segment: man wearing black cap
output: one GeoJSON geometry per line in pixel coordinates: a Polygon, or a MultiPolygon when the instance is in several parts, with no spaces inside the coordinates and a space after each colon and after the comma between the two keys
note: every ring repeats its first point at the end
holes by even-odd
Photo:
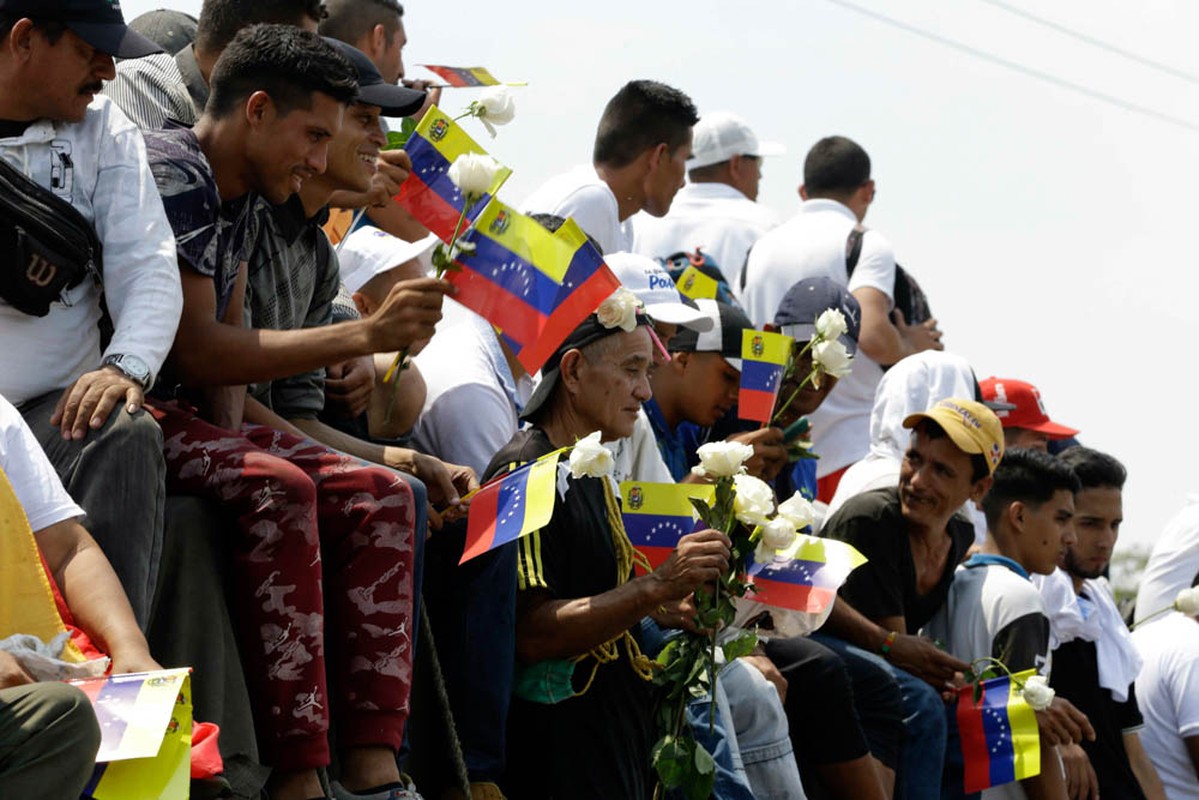
{"type": "MultiPolygon", "coordinates": [[[[630,631],[644,617],[685,598],[727,566],[729,540],[711,529],[683,536],[671,557],[653,573],[630,579],[632,553],[609,477],[561,480],[553,518],[547,526],[519,540],[516,629],[518,687],[509,715],[509,778],[504,789],[510,796],[524,798],[645,798],[651,793],[647,780],[653,738],[651,684],[630,631]],[[564,691],[566,700],[546,702],[545,690],[564,691]]],[[[573,332],[543,367],[543,381],[525,409],[533,427],[518,433],[494,458],[487,474],[492,478],[515,464],[530,461],[599,431],[602,439],[613,440],[630,435],[641,405],[650,395],[648,373],[654,357],[647,316],[634,312],[630,293],[623,315],[604,305],[573,332]],[[620,327],[621,321],[636,324],[630,331],[620,327]]]]}
{"type": "MultiPolygon", "coordinates": [[[[68,202],[97,237],[102,250],[91,259],[96,271],[68,285],[43,316],[22,312],[6,293],[0,302],[0,394],[18,406],[73,496],[88,512],[91,530],[120,577],[142,626],[147,622],[161,548],[164,493],[160,430],[141,409],[143,396],[167,355],[180,317],[180,282],[172,259],[173,237],[147,167],[145,148],[136,128],[108,100],[96,97],[104,80],[113,77],[113,57],[134,58],[158,51],[154,44],[126,28],[117,4],[97,0],[0,0],[0,159],[53,195],[37,203],[68,202]],[[103,341],[100,326],[105,303],[113,326],[111,338],[103,341]]],[[[0,265],[4,273],[39,282],[76,263],[42,260],[0,265]]],[[[0,232],[2,258],[16,261],[16,229],[7,225],[0,232]]],[[[33,199],[8,197],[28,207],[33,199]]]]}

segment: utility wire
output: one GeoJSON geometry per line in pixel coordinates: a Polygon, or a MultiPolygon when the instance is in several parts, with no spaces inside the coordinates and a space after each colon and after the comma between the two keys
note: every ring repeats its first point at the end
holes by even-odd
{"type": "Polygon", "coordinates": [[[978,0],[1077,40],[1115,54],[1140,64],[1194,84],[1199,85],[1199,76],[1184,71],[1080,32],[1069,27],[1038,16],[1020,8],[998,0],[978,0]]]}
{"type": "Polygon", "coordinates": [[[1081,85],[976,48],[958,41],[914,26],[907,23],[845,0],[824,0],[832,4],[855,12],[917,36],[1019,73],[1107,104],[1195,132],[1199,132],[1199,124],[1081,85]]]}

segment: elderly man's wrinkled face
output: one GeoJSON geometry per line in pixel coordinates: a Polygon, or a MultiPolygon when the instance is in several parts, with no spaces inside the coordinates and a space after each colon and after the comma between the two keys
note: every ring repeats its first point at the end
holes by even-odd
{"type": "Polygon", "coordinates": [[[584,348],[572,371],[570,401],[573,405],[573,412],[586,433],[600,429],[605,442],[631,436],[638,413],[643,403],[652,397],[648,375],[653,365],[653,345],[647,329],[643,325],[631,332],[618,332],[584,348]]]}

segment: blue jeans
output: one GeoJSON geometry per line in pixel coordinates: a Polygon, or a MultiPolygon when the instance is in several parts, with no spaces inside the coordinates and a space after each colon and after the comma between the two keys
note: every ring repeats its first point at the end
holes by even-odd
{"type": "Polygon", "coordinates": [[[906,739],[903,745],[896,780],[896,800],[939,800],[941,792],[941,781],[947,742],[947,729],[945,705],[939,693],[926,682],[895,666],[878,655],[871,653],[832,636],[816,634],[811,637],[836,652],[847,661],[863,659],[885,668],[898,683],[901,694],[906,739]]]}
{"type": "Polygon", "coordinates": [[[734,737],[749,784],[757,800],[804,800],[805,796],[791,740],[788,719],[775,687],[755,668],[739,658],[726,665],[718,675],[718,688],[726,693],[734,737]]]}

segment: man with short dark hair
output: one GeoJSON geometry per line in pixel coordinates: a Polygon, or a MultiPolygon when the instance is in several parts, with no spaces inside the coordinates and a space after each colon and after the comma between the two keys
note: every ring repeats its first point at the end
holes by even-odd
{"type": "Polygon", "coordinates": [[[680,252],[701,251],[716,262],[730,287],[734,287],[750,248],[764,233],[778,225],[780,220],[774,211],[757,201],[764,157],[782,155],[785,151],[781,145],[760,140],[744,120],[728,111],[704,114],[694,129],[693,152],[687,163],[689,182],[675,198],[669,213],[660,219],[643,214],[634,219],[635,251],[652,258],[663,259],[680,252]]]}
{"type": "MultiPolygon", "coordinates": [[[[148,622],[161,553],[164,499],[160,430],[141,408],[144,394],[161,368],[175,334],[181,307],[179,276],[173,264],[174,239],[148,169],[144,144],[137,130],[108,99],[95,96],[114,70],[114,55],[134,61],[158,48],[125,26],[120,11],[104,0],[0,0],[0,159],[82,215],[102,245],[89,264],[78,264],[79,276],[40,317],[0,297],[0,394],[19,407],[71,494],[88,512],[90,529],[113,565],[142,625],[148,622]],[[108,339],[100,331],[106,308],[112,329],[108,339]]],[[[70,265],[46,261],[17,264],[17,232],[9,226],[0,233],[0,269],[15,276],[32,273],[48,278],[70,265]]]]}
{"type": "Polygon", "coordinates": [[[381,315],[381,323],[358,322],[321,330],[269,331],[242,328],[246,258],[256,239],[248,209],[260,196],[278,205],[326,168],[329,146],[358,90],[352,64],[316,34],[285,25],[257,25],[240,31],[213,70],[209,103],[193,130],[179,126],[146,134],[152,167],[178,240],[178,262],[184,288],[184,315],[172,354],[173,382],[186,388],[175,398],[151,406],[165,433],[169,484],[173,490],[219,498],[238,521],[232,545],[234,590],[242,599],[242,642],[263,761],[275,768],[269,786],[272,799],[305,800],[321,793],[317,770],[329,764],[330,706],[337,723],[342,771],[338,797],[406,798],[414,795],[401,785],[395,759],[407,718],[412,646],[414,514],[412,490],[391,470],[369,466],[289,432],[242,422],[246,382],[270,380],[385,347],[401,348],[416,337],[431,335],[445,286],[433,281],[392,295],[412,313],[381,315]],[[326,615],[329,647],[325,657],[326,615]]]}
{"type": "Polygon", "coordinates": [[[873,490],[851,498],[825,524],[822,535],[850,543],[869,559],[853,573],[841,588],[828,621],[815,638],[848,659],[866,657],[887,668],[900,685],[908,736],[896,780],[910,799],[938,797],[946,737],[946,722],[940,693],[950,688],[955,673],[966,671],[968,664],[940,650],[930,639],[916,635],[942,605],[952,584],[954,571],[975,539],[973,525],[955,513],[966,500],[978,501],[986,494],[1003,453],[1002,428],[992,411],[971,399],[951,398],[903,420],[912,435],[896,487],[873,490]]]}
{"type": "Polygon", "coordinates": [[[752,248],[741,276],[740,295],[749,316],[757,326],[771,321],[786,290],[803,278],[825,276],[848,288],[861,305],[860,352],[851,370],[812,418],[813,448],[822,455],[817,468],[820,482],[819,500],[830,501],[842,472],[870,451],[869,422],[876,387],[883,374],[882,368],[918,351],[942,348],[935,320],[913,325],[894,315],[896,268],[892,247],[880,233],[860,227],[875,197],[870,158],[858,144],[840,135],[820,139],[810,150],[804,162],[804,182],[798,189],[803,202],[796,216],[763,236],[752,248]],[[860,247],[851,273],[851,236],[860,235],[860,247]]]}
{"type": "MultiPolygon", "coordinates": [[[[990,658],[1002,663],[1011,674],[1031,669],[1048,678],[1050,657],[1049,620],[1041,597],[1029,576],[1052,574],[1064,550],[1074,542],[1073,518],[1074,497],[1080,483],[1068,466],[1040,451],[1018,449],[1006,451],[983,502],[989,531],[980,551],[957,569],[947,599],[925,628],[925,635],[942,642],[947,652],[970,663],[990,658]]],[[[1065,787],[1057,752],[1050,746],[1041,747],[1041,774],[1012,784],[997,786],[982,793],[988,800],[1029,795],[1035,798],[1062,797],[1065,787]]],[[[942,797],[963,797],[963,772],[953,706],[948,709],[951,731],[942,797]]]]}
{"type": "Polygon", "coordinates": [[[1109,564],[1123,518],[1122,491],[1127,471],[1113,456],[1076,445],[1057,458],[1072,469],[1082,485],[1075,498],[1075,540],[1066,550],[1061,561],[1063,569],[1037,581],[1050,618],[1053,667],[1050,683],[1060,696],[1072,702],[1088,717],[1096,731],[1096,739],[1064,747],[1062,753],[1072,796],[1165,800],[1161,782],[1141,743],[1139,732],[1144,725],[1133,684],[1143,664],[1102,573],[1109,564]]]}
{"type": "Polygon", "coordinates": [[[250,25],[264,23],[294,25],[314,32],[324,13],[323,0],[204,0],[197,22],[195,41],[173,55],[159,54],[143,59],[121,61],[117,66],[115,77],[103,90],[142,130],[162,128],[168,120],[189,126],[194,125],[207,104],[211,73],[222,51],[241,29],[250,25]]]}
{"type": "Polygon", "coordinates": [[[596,133],[592,164],[579,167],[549,180],[522,203],[525,213],[547,213],[574,218],[581,228],[597,242],[604,254],[634,250],[631,217],[641,209],[653,216],[665,216],[675,195],[684,183],[685,164],[691,153],[692,128],[699,119],[694,105],[683,92],[653,80],[634,80],[625,85],[606,105],[596,133]]]}

